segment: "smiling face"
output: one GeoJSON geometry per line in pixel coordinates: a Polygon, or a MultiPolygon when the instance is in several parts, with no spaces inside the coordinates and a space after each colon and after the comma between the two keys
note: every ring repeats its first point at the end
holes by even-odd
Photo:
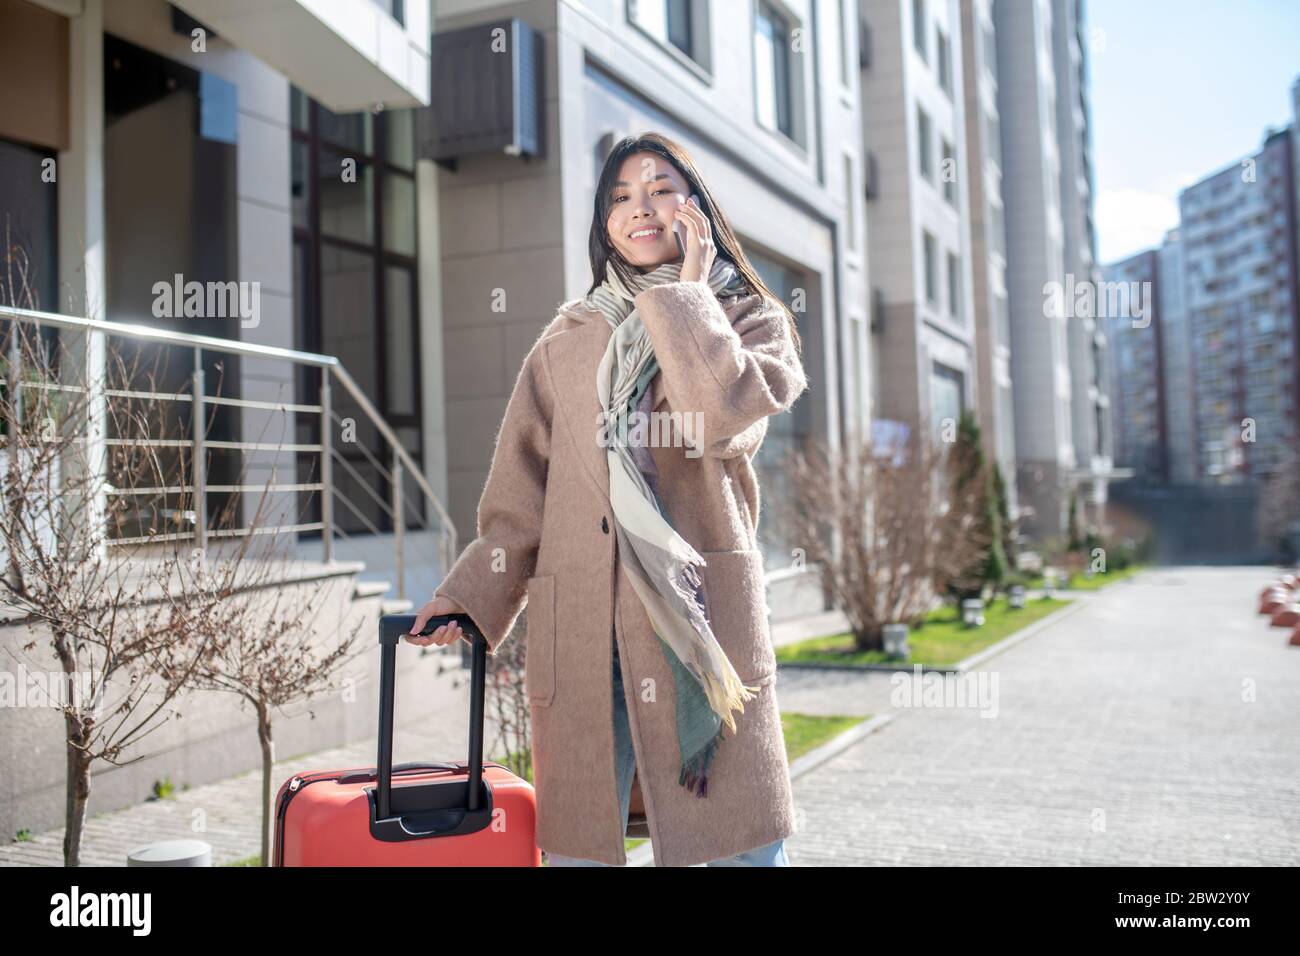
{"type": "Polygon", "coordinates": [[[683,259],[672,232],[675,211],[683,204],[688,193],[687,179],[671,162],[656,153],[644,151],[629,155],[621,164],[611,192],[609,214],[606,226],[610,242],[626,261],[645,273],[664,263],[683,259]]]}

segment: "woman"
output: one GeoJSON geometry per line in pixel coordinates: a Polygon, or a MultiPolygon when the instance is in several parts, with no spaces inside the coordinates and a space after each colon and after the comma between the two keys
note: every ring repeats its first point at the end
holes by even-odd
{"type": "Polygon", "coordinates": [[[526,685],[532,719],[538,843],[553,865],[622,865],[634,773],[640,783],[656,865],[788,865],[783,841],[795,828],[788,765],[775,694],[776,666],[767,623],[762,558],[756,538],[760,498],[751,463],[772,415],[787,410],[806,387],[793,316],[758,277],[686,151],[663,136],[626,137],[609,153],[598,183],[590,241],[593,284],[586,297],[564,303],[525,358],[505,414],[478,512],[478,537],[469,544],[412,627],[411,643],[445,645],[464,636],[455,624],[415,638],[432,615],[467,612],[495,651],[527,604],[526,685]],[[676,223],[683,229],[684,251],[673,234],[676,223]]]}

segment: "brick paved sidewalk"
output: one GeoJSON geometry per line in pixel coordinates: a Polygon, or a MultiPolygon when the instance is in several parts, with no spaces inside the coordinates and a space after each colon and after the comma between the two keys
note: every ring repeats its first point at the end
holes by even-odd
{"type": "Polygon", "coordinates": [[[834,685],[795,670],[782,676],[782,707],[812,713],[847,713],[855,708],[896,716],[891,725],[795,781],[795,799],[806,826],[787,843],[794,865],[1300,865],[1300,733],[1300,648],[1287,646],[1287,634],[1254,614],[1257,592],[1276,575],[1268,568],[1153,569],[1099,592],[1080,610],[976,669],[998,676],[998,711],[992,720],[960,708],[893,708],[888,675],[840,676],[834,685]],[[1254,701],[1242,697],[1253,681],[1254,701]]]}

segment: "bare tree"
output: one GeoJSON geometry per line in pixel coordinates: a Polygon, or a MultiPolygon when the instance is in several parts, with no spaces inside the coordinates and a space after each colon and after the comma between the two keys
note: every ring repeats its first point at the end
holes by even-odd
{"type": "Polygon", "coordinates": [[[970,586],[967,577],[988,544],[978,534],[981,496],[979,482],[955,483],[944,451],[932,444],[924,432],[912,426],[903,440],[878,447],[871,441],[833,453],[822,439],[810,440],[785,458],[792,491],[788,501],[775,503],[776,517],[789,539],[803,548],[808,562],[819,565],[824,587],[849,620],[856,650],[881,650],[884,624],[894,623],[916,624],[950,585],[970,586]]]}
{"type": "Polygon", "coordinates": [[[531,780],[532,764],[531,735],[531,712],[525,684],[526,640],[526,608],[514,627],[516,636],[502,643],[496,654],[488,656],[485,693],[486,707],[492,712],[500,741],[505,754],[505,762],[516,775],[531,780]]]}
{"type": "Polygon", "coordinates": [[[237,546],[213,556],[202,554],[195,586],[212,600],[202,602],[203,613],[195,622],[195,635],[205,650],[189,682],[194,688],[233,693],[255,716],[262,763],[261,865],[271,866],[275,750],[274,717],[278,713],[344,687],[344,668],[368,646],[360,643],[363,621],[346,624],[351,582],[345,578],[324,578],[290,552],[291,534],[275,530],[288,523],[270,520],[260,508],[250,527],[269,532],[264,536],[244,535],[237,546]]]}
{"type": "MultiPolygon", "coordinates": [[[[66,738],[65,865],[78,865],[93,762],[99,759],[122,767],[148,755],[127,756],[128,751],[178,713],[172,705],[198,662],[200,648],[185,640],[198,609],[176,585],[176,560],[142,559],[135,544],[144,539],[180,539],[175,522],[189,512],[183,499],[176,509],[148,505],[166,498],[159,490],[174,483],[178,458],[165,459],[157,442],[176,432],[163,402],[151,397],[153,370],[125,360],[113,347],[103,347],[104,367],[96,372],[85,362],[86,344],[68,332],[56,337],[45,330],[12,320],[7,331],[0,419],[3,424],[0,541],[5,553],[0,588],[6,607],[3,625],[25,625],[47,636],[58,668],[59,691],[50,702],[62,712],[66,738]]],[[[21,652],[30,655],[41,641],[38,636],[22,645],[21,652]]]]}
{"type": "MultiPolygon", "coordinates": [[[[348,622],[352,584],[349,577],[322,574],[319,566],[299,559],[295,530],[307,502],[272,494],[280,470],[273,466],[261,488],[249,480],[250,458],[244,458],[236,484],[256,500],[250,514],[241,519],[241,497],[233,495],[214,518],[214,543],[203,549],[194,548],[180,573],[186,590],[193,594],[190,639],[204,649],[184,680],[190,688],[233,694],[255,717],[261,755],[262,785],[261,865],[271,866],[275,750],[274,715],[344,687],[344,668],[368,647],[360,642],[364,621],[348,622]]],[[[285,433],[292,419],[281,415],[278,440],[265,434],[273,419],[268,419],[252,444],[276,449],[291,441],[285,433]]]]}

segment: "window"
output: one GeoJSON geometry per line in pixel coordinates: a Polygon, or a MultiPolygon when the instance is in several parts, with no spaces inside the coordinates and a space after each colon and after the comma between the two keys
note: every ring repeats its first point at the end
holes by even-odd
{"type": "Polygon", "coordinates": [[[843,158],[844,193],[846,208],[847,247],[850,251],[857,252],[857,220],[856,211],[857,191],[855,181],[853,159],[851,155],[845,154],[843,158]]]}
{"type": "Polygon", "coordinates": [[[983,35],[984,55],[984,64],[991,78],[996,82],[998,77],[997,66],[997,55],[995,33],[991,24],[984,24],[982,31],[983,35]]]}
{"type": "Polygon", "coordinates": [[[929,116],[919,105],[917,111],[917,125],[919,168],[921,174],[926,180],[933,181],[933,170],[931,144],[931,122],[929,116]]]}
{"type": "Polygon", "coordinates": [[[948,38],[941,29],[936,28],[936,65],[938,73],[939,86],[951,96],[952,92],[950,70],[948,38]]]}
{"type": "MultiPolygon", "coordinates": [[[[422,416],[419,371],[418,292],[414,114],[409,110],[335,114],[291,87],[291,171],[294,253],[295,348],[339,356],[347,369],[418,462],[422,456],[422,416]]],[[[392,530],[391,516],[377,504],[371,493],[386,501],[388,486],[374,461],[384,461],[385,444],[347,394],[337,389],[332,396],[337,417],[356,421],[355,440],[335,445],[351,469],[336,473],[341,491],[365,516],[337,509],[334,516],[345,533],[392,530]]],[[[298,384],[300,402],[315,403],[321,384],[318,370],[303,367],[298,384]]],[[[297,424],[302,443],[319,443],[319,415],[303,414],[297,424]]],[[[300,481],[318,481],[311,469],[319,467],[316,456],[307,453],[300,461],[300,481]]],[[[409,503],[418,519],[423,502],[415,495],[409,503]]],[[[319,500],[313,494],[310,506],[319,520],[319,500]]]]}
{"type": "Polygon", "coordinates": [[[44,188],[33,188],[31,184],[42,183],[42,175],[58,156],[54,153],[0,139],[0,234],[10,246],[9,259],[26,262],[27,283],[4,281],[4,265],[0,263],[0,304],[55,312],[62,311],[58,295],[57,191],[53,184],[44,184],[44,188]]]}
{"type": "Polygon", "coordinates": [[[986,154],[1001,168],[1002,162],[1000,134],[1000,120],[998,114],[984,113],[986,128],[986,154]]]}
{"type": "Polygon", "coordinates": [[[924,0],[912,0],[912,13],[914,46],[917,52],[923,60],[928,62],[926,38],[926,24],[924,0]]]}
{"type": "Polygon", "coordinates": [[[993,249],[1005,258],[1006,252],[1005,209],[999,204],[991,206],[991,234],[990,238],[993,249]]]}
{"type": "Polygon", "coordinates": [[[375,4],[388,14],[402,26],[406,26],[405,11],[405,0],[372,0],[375,4]]]}
{"type": "Polygon", "coordinates": [[[927,231],[923,230],[924,276],[926,301],[932,305],[937,305],[937,254],[935,238],[927,231]]]}
{"type": "Polygon", "coordinates": [[[944,197],[951,205],[956,206],[957,200],[956,182],[958,174],[955,151],[953,146],[945,137],[942,141],[942,162],[941,175],[944,197]]]}
{"type": "Polygon", "coordinates": [[[931,424],[935,442],[940,442],[945,421],[956,423],[960,420],[964,407],[964,374],[960,371],[935,362],[931,368],[930,380],[931,404],[931,424]]]}
{"type": "Polygon", "coordinates": [[[1011,343],[1010,326],[1008,303],[1006,296],[1001,294],[995,294],[993,298],[994,318],[998,344],[1009,347],[1011,343]]]}
{"type": "Polygon", "coordinates": [[[755,54],[757,121],[770,130],[781,132],[793,140],[791,50],[791,29],[789,23],[768,3],[760,2],[756,15],[755,54]]]}
{"type": "Polygon", "coordinates": [[[948,302],[950,315],[955,319],[961,319],[960,276],[960,266],[958,257],[952,253],[947,253],[948,302]]]}
{"type": "Polygon", "coordinates": [[[708,19],[707,4],[702,0],[627,0],[627,14],[629,21],[662,45],[674,49],[707,69],[709,64],[707,37],[708,19]]]}
{"type": "MultiPolygon", "coordinates": [[[[841,86],[850,87],[852,82],[850,37],[851,31],[849,24],[853,22],[848,17],[846,6],[846,0],[839,0],[837,9],[838,17],[840,76],[841,86]]],[[[856,17],[857,6],[855,1],[853,8],[856,17]]]]}

